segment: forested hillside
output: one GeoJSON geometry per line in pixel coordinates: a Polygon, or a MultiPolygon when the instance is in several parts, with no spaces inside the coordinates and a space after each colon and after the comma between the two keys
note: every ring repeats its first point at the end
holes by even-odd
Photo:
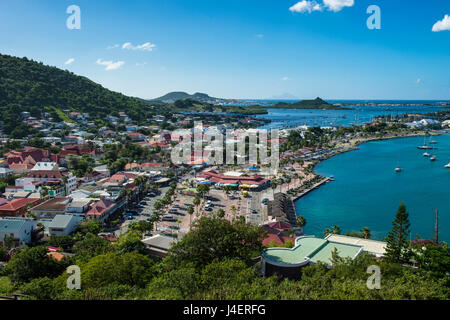
{"type": "Polygon", "coordinates": [[[85,112],[96,118],[104,118],[107,114],[124,111],[134,120],[139,120],[148,114],[154,112],[148,102],[137,98],[129,97],[119,93],[111,91],[84,77],[76,75],[74,73],[45,65],[26,58],[19,58],[0,54],[0,113],[5,125],[5,132],[10,131],[9,125],[13,126],[18,124],[18,115],[23,111],[30,111],[33,116],[39,116],[45,107],[53,107],[57,109],[68,109],[72,111],[85,112]]]}

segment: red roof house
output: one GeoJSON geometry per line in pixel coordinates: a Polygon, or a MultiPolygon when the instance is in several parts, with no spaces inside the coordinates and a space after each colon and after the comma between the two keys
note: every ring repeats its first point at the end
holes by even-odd
{"type": "Polygon", "coordinates": [[[29,205],[34,206],[40,203],[40,199],[34,199],[36,198],[31,199],[27,198],[22,198],[11,201],[7,204],[0,206],[0,216],[3,217],[7,216],[12,217],[16,217],[24,215],[26,213],[28,204],[29,205]]]}

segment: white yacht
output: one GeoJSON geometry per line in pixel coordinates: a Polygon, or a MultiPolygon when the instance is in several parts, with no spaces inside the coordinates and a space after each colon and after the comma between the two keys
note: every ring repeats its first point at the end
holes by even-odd
{"type": "Polygon", "coordinates": [[[445,164],[445,168],[450,168],[450,161],[446,166],[445,164]]]}
{"type": "Polygon", "coordinates": [[[399,167],[398,167],[396,168],[395,169],[396,172],[401,172],[403,169],[399,167]]]}
{"type": "Polygon", "coordinates": [[[430,161],[435,161],[437,158],[434,154],[430,159],[430,161]]]}
{"type": "Polygon", "coordinates": [[[425,157],[430,157],[430,154],[427,152],[426,152],[422,155],[425,157]]]}

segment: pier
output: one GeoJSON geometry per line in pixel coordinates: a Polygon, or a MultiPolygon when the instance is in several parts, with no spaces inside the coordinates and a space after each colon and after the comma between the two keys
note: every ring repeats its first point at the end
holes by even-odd
{"type": "Polygon", "coordinates": [[[294,202],[301,198],[310,192],[314,190],[324,184],[330,181],[332,181],[332,178],[328,177],[325,178],[311,187],[299,194],[294,197],[293,200],[294,202]]]}

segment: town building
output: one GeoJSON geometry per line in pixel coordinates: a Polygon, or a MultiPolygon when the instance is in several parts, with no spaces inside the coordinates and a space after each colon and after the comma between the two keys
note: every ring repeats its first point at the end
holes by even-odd
{"type": "Polygon", "coordinates": [[[70,197],[57,197],[59,198],[54,198],[46,201],[32,208],[31,211],[34,216],[39,219],[44,218],[53,218],[57,215],[64,215],[68,206],[70,202],[70,197]]]}
{"type": "Polygon", "coordinates": [[[19,198],[1,206],[0,207],[0,217],[19,217],[25,215],[28,209],[40,203],[40,199],[19,198]]]}
{"type": "Polygon", "coordinates": [[[18,218],[0,218],[0,246],[6,246],[7,238],[11,237],[14,242],[14,247],[30,244],[32,239],[32,234],[35,228],[35,224],[32,219],[18,218]]]}
{"type": "Polygon", "coordinates": [[[82,217],[71,215],[56,215],[52,220],[48,227],[50,236],[54,236],[69,235],[75,231],[82,220],[82,217]]]}

